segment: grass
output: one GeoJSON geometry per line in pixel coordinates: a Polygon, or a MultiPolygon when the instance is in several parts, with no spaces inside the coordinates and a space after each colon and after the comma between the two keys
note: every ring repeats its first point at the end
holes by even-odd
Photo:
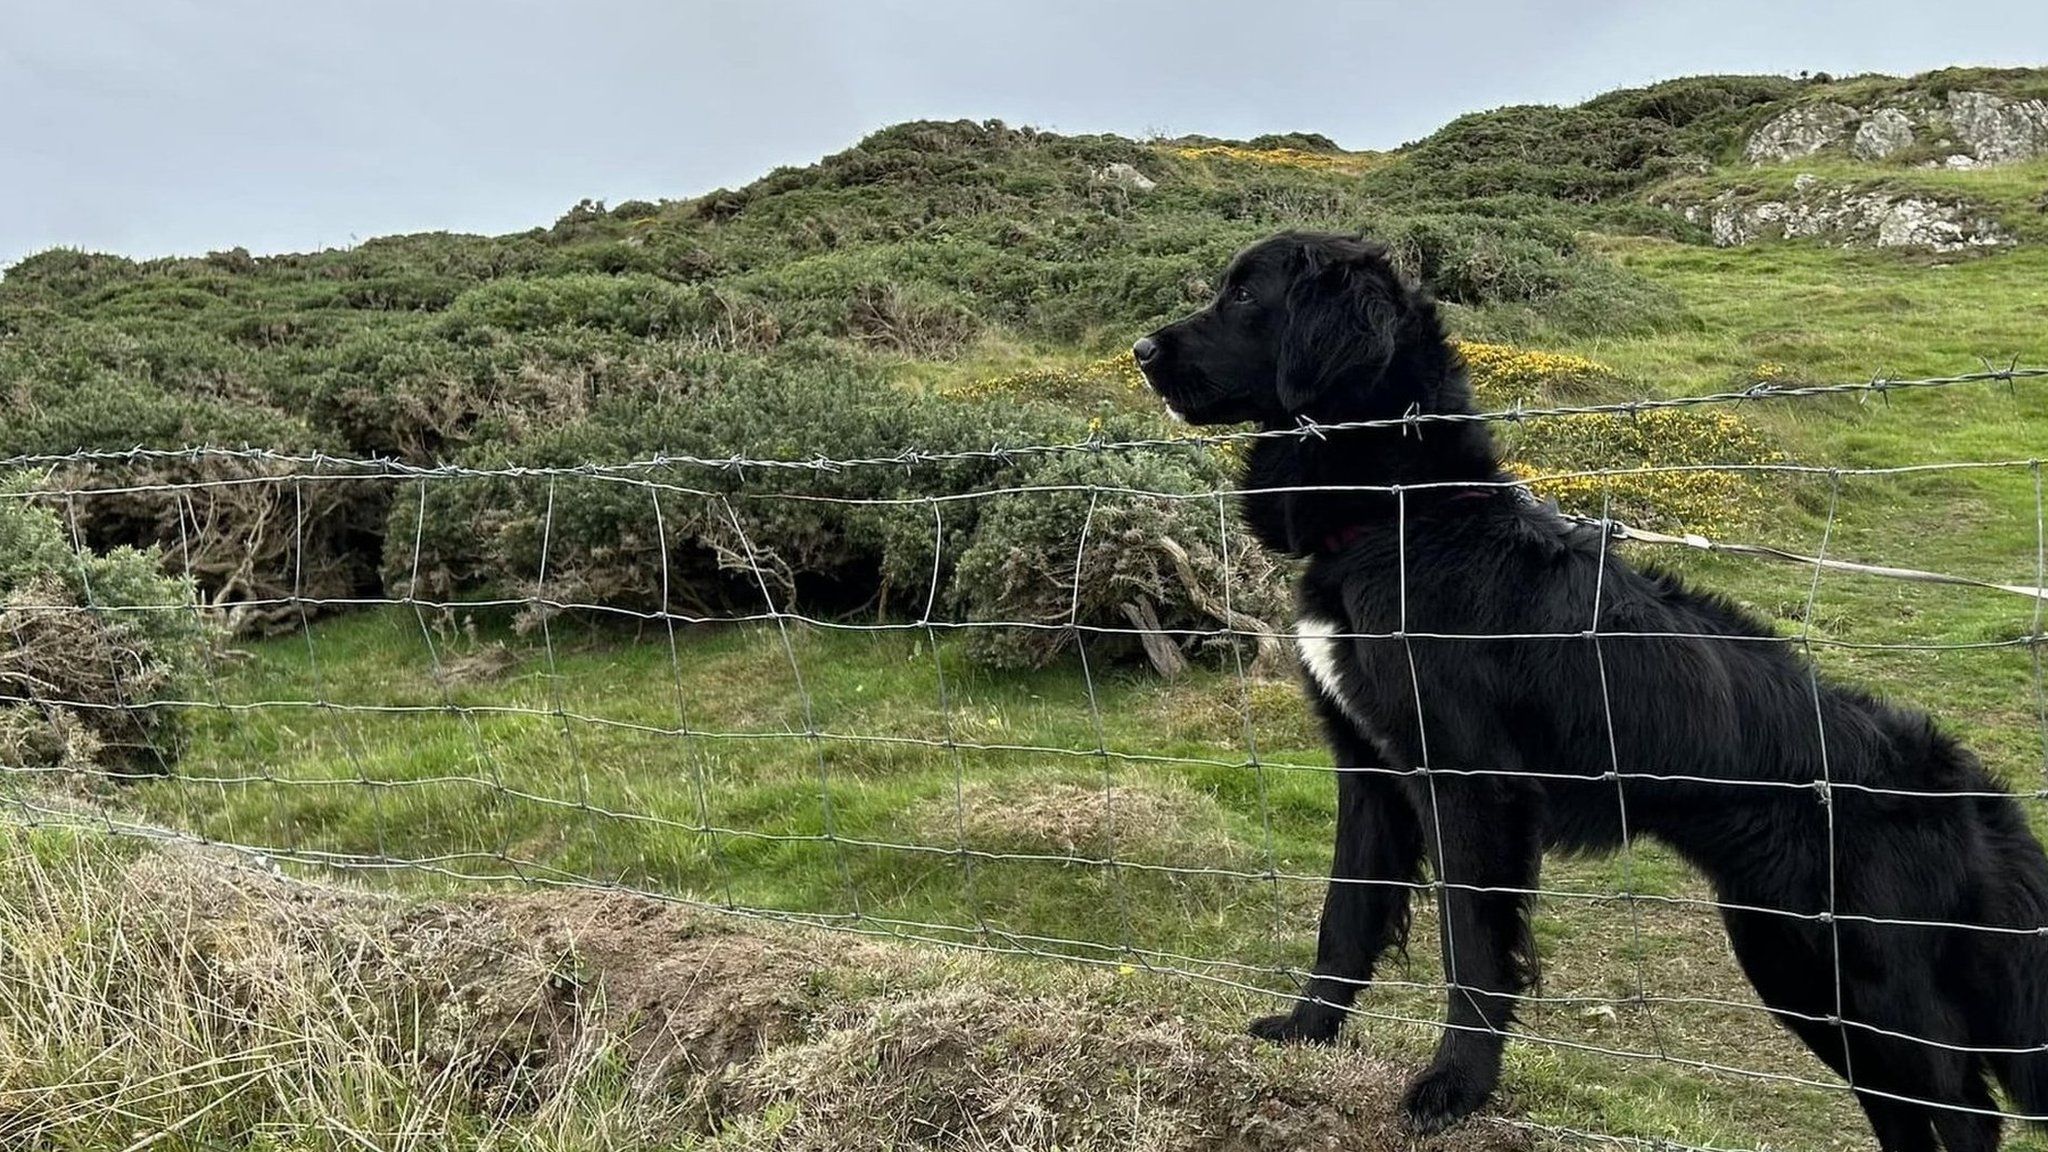
{"type": "MultiPolygon", "coordinates": [[[[964,865],[946,854],[824,843],[819,764],[803,737],[719,740],[693,751],[685,739],[572,722],[565,738],[547,718],[406,718],[282,710],[211,717],[182,780],[146,784],[131,797],[154,817],[245,844],[420,858],[461,851],[484,854],[460,866],[504,873],[498,854],[528,860],[532,871],[792,913],[842,913],[856,905],[869,919],[956,926],[917,934],[1109,962],[1127,959],[1107,943],[1160,951],[1155,964],[1278,989],[1285,982],[1235,964],[1307,963],[1320,885],[1255,878],[1267,868],[1306,877],[1323,867],[1329,829],[1326,775],[1268,767],[1263,780],[1239,767],[1082,763],[1060,753],[944,753],[824,741],[825,780],[840,837],[950,849],[962,824],[970,846],[995,854],[964,865]],[[751,835],[706,835],[644,818],[695,824],[694,781],[702,771],[712,821],[751,835]],[[237,774],[256,764],[286,785],[201,783],[209,765],[237,774]],[[443,771],[489,779],[552,801],[519,800],[488,785],[427,782],[443,771]],[[1233,870],[1246,875],[1157,871],[1136,864],[1233,870]],[[1109,813],[1077,815],[1102,804],[1104,773],[1115,783],[1109,813]],[[961,823],[954,824],[956,768],[965,782],[961,823]],[[1112,834],[1120,869],[1073,861],[1110,856],[1112,834]]],[[[1638,972],[1651,995],[1747,997],[1706,907],[1640,903],[1641,945],[1623,892],[1702,899],[1708,894],[1664,853],[1643,847],[1626,874],[1617,861],[1555,861],[1544,886],[1558,892],[1539,911],[1547,980],[1525,1030],[1567,1043],[1643,1051],[1659,1035],[1672,1056],[1815,1080],[1822,1073],[1759,1014],[1735,1009],[1659,1008],[1657,1033],[1629,1002],[1638,972]]],[[[1853,1111],[1836,1093],[1700,1075],[1684,1066],[1527,1043],[1513,1049],[1513,1098],[1539,1121],[1720,1144],[1768,1143],[1796,1115],[1803,1135],[1858,1131],[1853,1111]]],[[[813,631],[796,644],[820,730],[908,735],[944,731],[918,639],[813,631]]],[[[1238,756],[1233,677],[1209,671],[1172,686],[1115,675],[1098,684],[1105,742],[1112,750],[1228,761],[1238,756]]],[[[802,712],[776,636],[755,628],[685,640],[691,724],[714,730],[771,730],[802,712]]],[[[1072,675],[992,679],[957,670],[949,685],[960,738],[1085,750],[1093,744],[1086,703],[1072,675]]],[[[556,660],[566,708],[636,723],[668,724],[673,701],[665,647],[561,636],[556,660]]],[[[394,612],[336,621],[315,632],[323,669],[359,672],[325,690],[335,703],[429,701],[433,692],[416,624],[394,612]]],[[[1415,956],[1366,1001],[1361,1044],[1409,1066],[1426,1056],[1435,1012],[1433,926],[1426,912],[1417,928],[1415,956]]],[[[1288,685],[1256,685],[1252,696],[1262,758],[1321,764],[1288,685]]],[[[302,643],[265,645],[230,685],[232,703],[278,698],[311,685],[302,643]]],[[[545,653],[523,646],[499,683],[460,689],[457,702],[551,708],[545,653]]],[[[1250,993],[1210,1005],[1204,1023],[1220,1032],[1270,1002],[1250,993]]],[[[469,885],[401,872],[391,878],[439,894],[469,885]]],[[[1177,999],[1202,987],[1165,979],[1177,999]]]]}
{"type": "Polygon", "coordinates": [[[458,919],[381,907],[351,907],[332,895],[286,891],[260,873],[240,875],[88,834],[12,829],[0,834],[1,946],[8,958],[0,982],[0,1146],[65,1151],[147,1147],[166,1150],[537,1147],[575,1149],[612,1147],[680,1123],[682,1109],[634,1097],[623,1042],[603,1036],[561,1055],[545,1093],[529,1092],[520,1067],[492,1065],[510,1047],[515,1017],[530,1025],[552,971],[531,948],[458,919]],[[503,1003],[436,1001],[437,991],[501,996],[503,1003]]]}

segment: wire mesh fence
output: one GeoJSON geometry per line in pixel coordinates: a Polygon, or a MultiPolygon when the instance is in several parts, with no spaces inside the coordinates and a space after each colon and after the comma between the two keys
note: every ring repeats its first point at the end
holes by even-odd
{"type": "MultiPolygon", "coordinates": [[[[1290,570],[1252,544],[1231,511],[1245,486],[1184,490],[1111,480],[957,485],[950,464],[1230,451],[1250,441],[1397,426],[1422,437],[1436,421],[1563,421],[1682,408],[2031,385],[2048,371],[2014,366],[1946,377],[1752,389],[1696,396],[1139,440],[1008,445],[863,457],[699,458],[680,451],[626,461],[436,465],[227,447],[24,455],[0,463],[34,479],[0,496],[59,516],[77,564],[77,598],[27,583],[3,605],[16,653],[57,618],[100,631],[110,693],[89,696],[0,655],[0,709],[91,726],[121,754],[4,757],[10,820],[221,846],[270,863],[452,885],[506,884],[617,889],[742,917],[1158,975],[1247,996],[1292,999],[1308,974],[1316,906],[1333,883],[1528,897],[1558,929],[1548,948],[1589,958],[1520,996],[1517,1041],[1590,1058],[1837,1094],[1851,1087],[1788,1045],[1718,944],[1719,918],[1732,912],[1858,930],[2048,935],[2048,925],[1965,923],[1840,908],[1761,907],[1721,898],[1631,829],[1627,787],[1659,782],[1810,793],[1826,817],[1831,854],[1840,796],[1859,793],[1909,804],[1962,804],[2006,792],[1900,789],[1826,775],[1805,781],[1708,778],[1627,762],[1608,716],[1605,771],[1624,831],[1614,863],[1558,866],[1537,887],[1330,876],[1327,791],[1344,770],[1422,781],[1499,778],[1584,783],[1584,773],[1527,764],[1336,766],[1302,722],[1290,650],[1305,634],[1282,618],[1290,570]],[[150,678],[121,621],[175,615],[242,636],[179,681],[150,678]],[[94,585],[87,556],[138,538],[192,580],[192,598],[154,603],[94,585]],[[1003,507],[1059,546],[1059,570],[1006,554],[964,571],[962,533],[1003,507]],[[375,508],[386,526],[376,559],[349,577],[328,511],[343,498],[375,508]],[[1148,581],[1178,581],[1206,591],[1175,611],[1148,581]],[[825,481],[867,472],[894,478],[886,490],[825,481]],[[978,600],[958,586],[976,581],[1022,592],[978,600]],[[1162,553],[1150,524],[1178,535],[1162,553]]],[[[1962,662],[1982,662],[1970,733],[2031,809],[2048,797],[2048,704],[2038,656],[2048,563],[2038,458],[1837,466],[1790,461],[1596,469],[1475,484],[1541,492],[1550,481],[1737,474],[1804,506],[1733,540],[1620,522],[1610,507],[1540,513],[1610,549],[1708,559],[1750,593],[1783,596],[1785,627],[1761,636],[1602,628],[1600,609],[1578,630],[1503,633],[1416,627],[1310,637],[1474,645],[1589,643],[1607,688],[1606,645],[1642,639],[1790,646],[1828,673],[1879,679],[1908,664],[1933,685],[1962,662]],[[1911,498],[1967,482],[1995,492],[2006,528],[1960,572],[1847,548],[1843,497],[1911,498]],[[1830,581],[1920,592],[1847,601],[1899,607],[1901,622],[1827,619],[1830,581]]],[[[1454,967],[1424,948],[1345,1011],[1367,1021],[1434,1030],[1454,967]]],[[[1839,1004],[1805,1023],[1952,1048],[1843,1013],[1839,1004]]],[[[1520,1121],[1559,1140],[1633,1140],[1520,1121]]],[[[2048,1052],[2047,1037],[1972,1052],[2048,1052]]],[[[1380,488],[1403,502],[1431,485],[1380,488]]]]}

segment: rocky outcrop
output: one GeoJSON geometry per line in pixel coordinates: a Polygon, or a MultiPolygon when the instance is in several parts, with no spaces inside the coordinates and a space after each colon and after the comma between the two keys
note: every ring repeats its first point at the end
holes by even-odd
{"type": "Polygon", "coordinates": [[[1751,136],[1744,150],[1744,159],[1753,164],[1783,161],[1808,156],[1839,143],[1858,118],[1857,110],[1838,103],[1825,102],[1794,107],[1768,121],[1751,136]]]}
{"type": "Polygon", "coordinates": [[[1943,103],[1921,96],[1893,97],[1880,107],[1860,109],[1836,102],[1801,104],[1785,110],[1758,127],[1746,143],[1742,157],[1752,165],[1777,163],[1844,149],[1859,159],[1873,162],[1893,157],[1923,138],[1949,150],[1943,158],[1924,161],[1930,167],[1965,168],[2016,162],[2048,155],[2048,103],[2038,99],[2015,99],[1983,91],[1950,91],[1943,103]]]}
{"type": "Polygon", "coordinates": [[[1946,111],[1952,133],[1970,149],[1969,153],[1980,165],[2020,161],[2048,154],[2048,104],[2040,100],[2010,100],[1984,92],[1951,92],[1948,97],[1946,111]]]}
{"type": "Polygon", "coordinates": [[[1949,252],[2013,244],[2013,236],[1994,220],[1981,216],[1965,204],[1879,190],[1861,190],[1843,186],[1823,189],[1811,175],[1796,180],[1794,196],[1784,199],[1746,200],[1729,190],[1702,204],[1668,205],[1689,220],[1706,226],[1716,246],[1734,246],[1765,240],[1801,238],[1821,239],[1843,246],[1907,247],[1949,252]]]}
{"type": "Polygon", "coordinates": [[[1868,116],[1858,125],[1851,142],[1851,151],[1857,158],[1870,161],[1880,160],[1914,143],[1914,120],[1900,108],[1887,107],[1879,109],[1868,116]]]}

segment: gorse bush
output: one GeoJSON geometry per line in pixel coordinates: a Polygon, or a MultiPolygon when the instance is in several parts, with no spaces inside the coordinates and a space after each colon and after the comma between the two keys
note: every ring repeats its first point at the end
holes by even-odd
{"type": "MultiPolygon", "coordinates": [[[[929,586],[934,558],[933,512],[919,498],[998,484],[1009,466],[991,457],[907,468],[747,468],[685,463],[636,470],[632,475],[655,485],[575,477],[482,477],[427,485],[425,525],[417,519],[418,501],[396,501],[386,539],[386,587],[440,600],[480,588],[533,590],[540,582],[545,545],[548,596],[644,611],[660,609],[665,564],[672,607],[707,612],[763,611],[761,580],[780,608],[825,613],[870,609],[929,586]]],[[[1025,407],[971,408],[892,389],[861,361],[809,340],[764,357],[700,353],[675,390],[652,398],[606,402],[578,421],[508,444],[473,449],[462,462],[482,470],[513,462],[536,467],[573,467],[594,461],[621,463],[677,452],[706,460],[806,458],[829,444],[834,458],[892,457],[911,445],[940,452],[1077,435],[1070,419],[1025,407]]],[[[948,526],[955,554],[972,524],[970,508],[948,526]]]]}
{"type": "MultiPolygon", "coordinates": [[[[212,617],[241,631],[266,631],[295,624],[320,610],[282,602],[294,593],[316,600],[348,597],[374,587],[375,537],[382,520],[382,494],[373,487],[343,482],[291,483],[290,464],[224,456],[153,458],[62,461],[49,470],[50,486],[74,490],[67,508],[87,546],[102,550],[125,546],[153,550],[195,581],[202,606],[212,617]]],[[[28,335],[0,339],[0,394],[8,403],[11,417],[2,425],[8,452],[61,456],[81,450],[120,453],[135,447],[256,446],[287,454],[333,451],[339,446],[283,407],[260,399],[261,388],[249,379],[213,373],[216,362],[184,351],[206,342],[156,334],[132,338],[102,325],[55,323],[28,335]]]]}
{"type": "Polygon", "coordinates": [[[33,502],[29,477],[0,479],[0,764],[12,768],[110,767],[129,772],[161,771],[174,761],[185,742],[181,714],[156,702],[186,698],[197,688],[212,632],[194,609],[190,582],[162,575],[156,555],[121,546],[101,553],[74,551],[59,513],[33,502]]]}
{"type": "Polygon", "coordinates": [[[1587,112],[1658,121],[1675,129],[1694,129],[1694,142],[1705,146],[1713,142],[1707,133],[1718,133],[1725,138],[1728,126],[1742,123],[1756,107],[1796,97],[1803,83],[1784,76],[1710,75],[1671,80],[1642,88],[1622,89],[1597,96],[1582,106],[1587,112]]]}
{"type": "Polygon", "coordinates": [[[1078,405],[1105,403],[1116,405],[1136,404],[1149,409],[1156,406],[1144,377],[1128,353],[1118,353],[1074,367],[1042,366],[999,375],[976,378],[945,390],[946,397],[962,400],[972,400],[995,396],[1078,405]]]}
{"type": "Polygon", "coordinates": [[[915,356],[937,359],[959,350],[977,334],[981,324],[971,309],[955,295],[918,286],[890,282],[860,286],[849,305],[844,334],[858,341],[915,356]]]}
{"type": "Polygon", "coordinates": [[[656,337],[686,331],[704,318],[702,294],[653,276],[635,273],[611,275],[585,272],[564,275],[496,280],[472,288],[453,300],[448,309],[449,331],[458,337],[483,327],[516,334],[568,328],[587,328],[639,337],[656,337]]]}
{"type": "Polygon", "coordinates": [[[1484,410],[1497,411],[1546,399],[1572,398],[1614,386],[1620,380],[1610,368],[1584,357],[1467,340],[1456,342],[1455,348],[1468,373],[1476,400],[1484,410]]]}
{"type": "Polygon", "coordinates": [[[1404,152],[1401,163],[1365,177],[1381,186],[1398,179],[1407,195],[1415,196],[1425,189],[1453,200],[1529,192],[1572,204],[1591,203],[1624,193],[1661,174],[1658,164],[1676,152],[1675,132],[1664,121],[1596,109],[1525,106],[1463,116],[1404,152]]]}
{"type": "Polygon", "coordinates": [[[1706,76],[1608,93],[1577,107],[1531,106],[1508,107],[1461,117],[1399,153],[1402,163],[1366,177],[1393,198],[1411,201],[1454,200],[1531,194],[1573,206],[1615,200],[1673,173],[1704,164],[1736,149],[1743,130],[1762,106],[1791,98],[1800,90],[1799,82],[1779,77],[1706,76]]]}
{"type": "MultiPolygon", "coordinates": [[[[395,501],[386,535],[384,581],[393,594],[440,601],[507,595],[535,599],[523,622],[560,610],[715,617],[779,612],[901,620],[937,615],[1133,629],[1146,620],[1185,630],[1221,630],[1232,612],[1261,621],[1273,609],[1271,563],[1247,552],[1226,593],[1215,501],[1101,499],[1075,594],[1075,558],[1090,485],[1203,495],[1226,483],[1225,464],[1207,455],[994,455],[989,446],[1157,436],[1156,418],[1118,415],[1093,423],[1058,406],[996,397],[974,404],[892,390],[858,361],[817,342],[799,342],[765,359],[706,353],[685,393],[645,407],[600,408],[588,419],[523,442],[513,456],[500,447],[473,452],[464,462],[485,473],[514,460],[528,467],[573,467],[593,460],[647,463],[622,477],[485,475],[424,484],[421,499],[395,501]],[[874,464],[811,468],[719,466],[734,459],[799,459],[822,443],[832,443],[836,460],[889,459],[908,446],[966,457],[908,468],[874,464]],[[692,445],[693,462],[659,462],[680,445],[692,445]]],[[[1041,664],[1070,648],[1071,635],[1033,630],[1022,636],[976,631],[971,654],[1001,666],[1041,664]]],[[[1144,656],[1172,668],[1179,654],[1113,639],[1102,645],[1103,659],[1144,656]]]]}
{"type": "MultiPolygon", "coordinates": [[[[1772,462],[1780,455],[1760,430],[1736,413],[1724,409],[1662,408],[1630,413],[1592,413],[1528,422],[1508,421],[1495,426],[1512,474],[1536,481],[1532,490],[1581,515],[1610,516],[1645,528],[1702,533],[1718,532],[1745,522],[1757,508],[1762,490],[1757,476],[1738,467],[1772,462]],[[1736,469],[1716,470],[1712,465],[1737,465],[1736,469]]],[[[1482,410],[1496,411],[1596,400],[1613,395],[1622,382],[1610,368],[1584,357],[1466,341],[1457,345],[1482,410]]],[[[1765,364],[1758,375],[1767,379],[1778,366],[1765,364]]]]}
{"type": "Polygon", "coordinates": [[[1723,410],[1666,408],[1630,414],[1597,414],[1547,422],[1539,433],[1511,434],[1507,439],[1515,472],[1526,477],[1542,477],[1535,490],[1584,515],[1607,515],[1637,525],[1661,530],[1715,534],[1741,523],[1753,513],[1762,490],[1756,474],[1710,466],[1764,464],[1781,458],[1778,452],[1750,423],[1723,410]],[[1603,475],[1570,475],[1597,470],[1603,475]]]}
{"type": "MultiPolygon", "coordinates": [[[[1234,511],[1215,493],[1234,484],[1234,470],[1216,458],[1191,450],[1181,453],[1057,457],[1027,473],[1027,491],[991,496],[961,561],[951,598],[965,620],[978,626],[969,631],[968,652],[982,662],[1001,667],[1039,667],[1082,642],[1096,658],[1129,658],[1142,653],[1165,672],[1176,668],[1181,650],[1239,641],[1223,632],[1271,633],[1287,598],[1280,567],[1234,524],[1234,511]]],[[[1254,649],[1247,659],[1278,656],[1276,652],[1254,649]]]]}
{"type": "Polygon", "coordinates": [[[1306,148],[1254,141],[1243,147],[1223,144],[1186,145],[1175,148],[1175,154],[1184,159],[1281,166],[1320,172],[1331,171],[1354,173],[1366,170],[1379,161],[1379,154],[1342,152],[1333,146],[1322,148],[1306,148]]]}

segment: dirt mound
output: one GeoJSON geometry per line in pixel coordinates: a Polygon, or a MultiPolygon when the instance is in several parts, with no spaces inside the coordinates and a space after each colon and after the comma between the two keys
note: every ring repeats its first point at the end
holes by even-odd
{"type": "MultiPolygon", "coordinates": [[[[729,1074],[729,1105],[745,1115],[786,1115],[775,1131],[775,1147],[817,1151],[886,1145],[892,1132],[923,1147],[1199,1149],[1235,1152],[1404,1147],[1408,1142],[1395,1119],[1401,1076],[1385,1064],[1344,1053],[1259,1050],[1250,1039],[1208,1032],[1178,1017],[1154,1016],[1078,994],[1012,999],[982,987],[925,992],[848,1012],[806,1042],[782,1046],[729,1074]]],[[[1482,1149],[1520,1146],[1509,1131],[1482,1123],[1429,1146],[1482,1149]]]]}
{"type": "Polygon", "coordinates": [[[821,939],[797,932],[739,932],[733,920],[642,897],[575,890],[502,896],[473,903],[473,912],[509,928],[541,954],[553,957],[587,994],[597,1025],[626,1031],[640,1077],[668,1086],[714,1076],[802,1033],[805,1020],[819,1010],[815,994],[820,973],[829,965],[852,967],[878,976],[905,970],[908,960],[901,950],[855,940],[821,939]]]}
{"type": "Polygon", "coordinates": [[[1024,967],[1005,960],[751,922],[630,895],[565,889],[434,904],[301,883],[190,852],[146,852],[122,875],[123,913],[150,932],[168,929],[203,957],[216,995],[250,998],[293,983],[278,976],[297,966],[344,966],[359,985],[383,991],[432,1041],[443,1065],[498,1111],[543,1108],[579,1052],[602,1046],[625,1053],[635,1090],[673,1114],[675,1103],[720,1146],[844,1152],[883,1148],[1250,1150],[1419,1147],[1487,1150],[1528,1147],[1522,1131],[1479,1120],[1436,1140],[1410,1144],[1395,1114],[1404,1072],[1353,1050],[1271,1049],[1228,1030],[1158,1010],[1188,1004],[1186,991],[1150,977],[1024,967]]]}

